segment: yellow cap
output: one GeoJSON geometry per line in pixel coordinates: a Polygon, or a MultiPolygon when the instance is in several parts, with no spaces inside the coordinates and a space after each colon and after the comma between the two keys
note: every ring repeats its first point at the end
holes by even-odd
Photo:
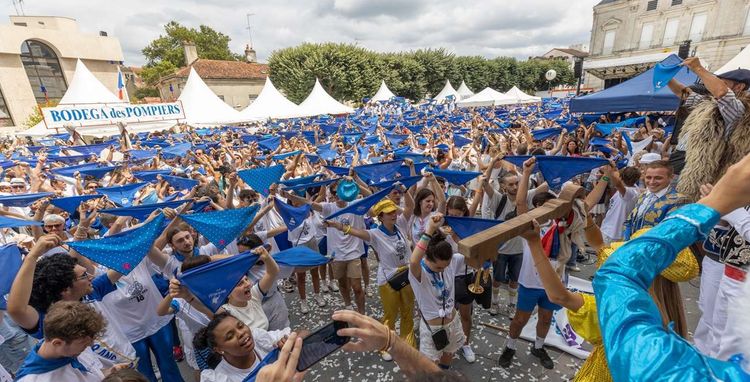
{"type": "Polygon", "coordinates": [[[383,213],[390,213],[398,210],[398,208],[394,202],[390,199],[386,198],[379,202],[371,208],[371,212],[372,216],[377,216],[383,213]]]}

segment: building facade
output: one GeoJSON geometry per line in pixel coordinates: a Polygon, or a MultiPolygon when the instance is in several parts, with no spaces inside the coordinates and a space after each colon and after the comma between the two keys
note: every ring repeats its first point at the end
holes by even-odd
{"type": "Polygon", "coordinates": [[[161,79],[157,85],[162,100],[169,101],[176,100],[180,95],[186,84],[191,68],[195,71],[212,91],[221,99],[229,105],[238,110],[242,110],[256,99],[264,85],[265,80],[269,73],[268,65],[255,62],[256,58],[255,51],[248,47],[245,51],[246,61],[235,61],[199,59],[194,44],[184,44],[186,60],[189,65],[180,69],[175,73],[161,79]]]}
{"type": "Polygon", "coordinates": [[[603,0],[593,8],[593,23],[590,44],[590,56],[584,61],[584,69],[587,73],[585,86],[597,89],[609,87],[624,81],[648,69],[670,54],[677,54],[680,44],[690,39],[690,52],[695,53],[709,70],[716,70],[750,44],[750,0],[603,0]]]}
{"type": "Polygon", "coordinates": [[[123,63],[123,55],[119,40],[101,32],[97,35],[79,32],[77,21],[66,17],[42,16],[10,16],[11,25],[0,25],[0,130],[13,130],[20,129],[27,118],[40,105],[54,104],[62,98],[73,76],[77,59],[81,59],[90,71],[114,94],[117,90],[117,67],[123,63]]]}

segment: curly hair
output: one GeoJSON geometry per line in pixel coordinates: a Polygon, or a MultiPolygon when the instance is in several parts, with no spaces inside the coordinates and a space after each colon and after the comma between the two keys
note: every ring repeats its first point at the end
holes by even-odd
{"type": "Polygon", "coordinates": [[[49,310],[44,319],[44,338],[49,340],[57,338],[69,343],[77,339],[94,338],[102,334],[106,326],[106,322],[102,315],[92,307],[86,304],[75,301],[58,301],[50,306],[49,310]]]}
{"type": "Polygon", "coordinates": [[[31,294],[29,304],[37,310],[41,312],[46,312],[53,303],[62,299],[61,295],[64,290],[73,286],[76,277],[74,269],[77,263],[76,259],[67,254],[58,253],[41,259],[36,263],[31,294]]]}
{"type": "Polygon", "coordinates": [[[208,349],[209,353],[207,361],[210,368],[214,369],[222,359],[221,355],[215,352],[215,349],[217,345],[216,337],[214,332],[217,326],[227,318],[233,316],[226,312],[222,312],[213,316],[213,319],[208,324],[208,325],[200,329],[193,337],[193,345],[196,350],[208,349]]]}

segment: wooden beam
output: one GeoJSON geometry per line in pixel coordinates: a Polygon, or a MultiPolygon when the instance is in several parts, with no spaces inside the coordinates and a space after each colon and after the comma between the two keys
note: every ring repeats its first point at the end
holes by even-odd
{"type": "Polygon", "coordinates": [[[540,225],[550,220],[567,216],[570,212],[572,207],[572,201],[577,198],[582,198],[585,193],[582,187],[570,184],[563,188],[558,198],[548,201],[543,205],[530,211],[484,231],[475,234],[459,241],[458,245],[460,253],[464,255],[468,264],[473,267],[480,267],[485,260],[494,260],[497,256],[497,250],[500,244],[529,230],[533,227],[532,221],[536,220],[540,225]]]}

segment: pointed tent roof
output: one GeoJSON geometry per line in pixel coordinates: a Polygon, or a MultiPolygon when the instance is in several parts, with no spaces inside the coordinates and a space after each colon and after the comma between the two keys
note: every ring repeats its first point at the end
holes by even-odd
{"type": "Polygon", "coordinates": [[[294,118],[302,115],[302,111],[299,106],[295,104],[278,91],[273,84],[270,77],[266,77],[265,84],[257,98],[247,107],[239,113],[244,120],[262,120],[270,118],[276,119],[287,118],[294,118]]]}
{"type": "Polygon", "coordinates": [[[185,113],[186,123],[192,126],[207,125],[214,125],[245,121],[241,117],[239,112],[220,99],[205,83],[195,71],[192,67],[186,83],[182,91],[178,100],[182,102],[185,113]]]}
{"type": "Polygon", "coordinates": [[[734,57],[728,62],[714,73],[722,74],[732,70],[739,69],[750,69],[750,49],[750,45],[749,45],[743,49],[734,57]]]}
{"type": "Polygon", "coordinates": [[[461,100],[466,99],[474,95],[474,94],[469,88],[466,84],[463,80],[457,91],[459,95],[461,100]]]}
{"type": "Polygon", "coordinates": [[[328,114],[347,114],[353,112],[353,108],[347,106],[339,102],[327,93],[317,78],[315,84],[311,92],[305,100],[299,105],[302,115],[307,116],[314,116],[328,114]]]}
{"type": "Polygon", "coordinates": [[[434,98],[435,100],[440,101],[444,100],[447,96],[454,96],[455,100],[457,101],[461,99],[461,98],[458,92],[454,89],[449,80],[446,80],[446,83],[444,87],[434,98]]]}
{"type": "Polygon", "coordinates": [[[515,103],[514,99],[502,93],[488,87],[473,96],[458,102],[458,107],[467,107],[488,106],[510,104],[515,103]]]}
{"type": "Polygon", "coordinates": [[[390,90],[387,86],[384,80],[382,80],[381,84],[378,90],[374,96],[372,97],[370,101],[387,101],[394,97],[396,97],[390,90]]]}
{"type": "Polygon", "coordinates": [[[540,97],[531,96],[525,93],[519,89],[515,86],[514,86],[504,94],[516,100],[516,103],[527,103],[542,102],[540,97]]]}
{"type": "MultiPolygon", "coordinates": [[[[107,103],[128,103],[128,100],[121,100],[96,78],[88,69],[80,59],[76,63],[75,72],[64,95],[58,105],[84,104],[107,103]]],[[[106,125],[102,126],[80,127],[75,130],[83,135],[101,137],[119,135],[119,128],[115,125],[106,125]]],[[[173,121],[129,124],[128,130],[134,132],[166,130],[175,125],[173,121]]],[[[47,128],[43,121],[29,129],[20,131],[14,134],[21,136],[41,137],[55,134],[56,130],[47,128]]]]}

